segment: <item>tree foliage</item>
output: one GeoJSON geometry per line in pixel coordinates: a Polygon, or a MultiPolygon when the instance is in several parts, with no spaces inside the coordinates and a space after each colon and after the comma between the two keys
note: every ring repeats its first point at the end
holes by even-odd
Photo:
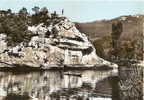
{"type": "Polygon", "coordinates": [[[48,12],[48,9],[45,7],[44,7],[40,9],[39,7],[35,7],[31,9],[35,12],[34,13],[32,16],[31,21],[32,19],[32,24],[35,24],[33,25],[41,23],[46,23],[47,19],[49,19],[48,14],[47,16],[48,12]]]}
{"type": "Polygon", "coordinates": [[[112,34],[111,32],[112,41],[113,53],[115,57],[118,57],[119,54],[118,54],[120,50],[120,44],[119,40],[120,36],[121,35],[123,31],[123,27],[121,22],[116,22],[118,23],[113,23],[112,26],[112,34]]]}
{"type": "Polygon", "coordinates": [[[26,8],[24,7],[21,9],[20,9],[18,13],[20,17],[22,17],[25,21],[28,15],[28,12],[26,8]]]}
{"type": "Polygon", "coordinates": [[[30,15],[25,7],[21,8],[18,12],[19,13],[13,13],[11,9],[5,10],[7,11],[1,10],[0,10],[2,13],[0,17],[0,33],[4,33],[7,34],[8,45],[11,45],[12,46],[24,41],[29,41],[31,36],[30,32],[28,30],[28,26],[40,24],[38,23],[46,23],[49,18],[47,15],[48,13],[48,9],[46,7],[40,8],[36,6],[31,10],[34,12],[32,15],[30,15]]]}
{"type": "Polygon", "coordinates": [[[113,48],[116,49],[118,48],[118,41],[123,30],[123,27],[121,22],[116,22],[118,23],[113,23],[112,26],[112,34],[111,32],[112,40],[113,48]]]}

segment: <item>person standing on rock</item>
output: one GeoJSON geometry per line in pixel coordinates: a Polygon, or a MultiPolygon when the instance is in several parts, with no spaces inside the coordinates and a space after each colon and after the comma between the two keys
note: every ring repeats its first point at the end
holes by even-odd
{"type": "Polygon", "coordinates": [[[64,9],[62,9],[62,15],[64,15],[64,9]]]}

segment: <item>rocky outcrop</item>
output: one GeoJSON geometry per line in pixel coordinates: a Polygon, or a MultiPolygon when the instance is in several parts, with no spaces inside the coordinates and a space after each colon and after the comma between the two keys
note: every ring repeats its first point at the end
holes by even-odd
{"type": "Polygon", "coordinates": [[[93,46],[90,42],[85,34],[81,33],[76,29],[75,25],[66,18],[64,17],[57,17],[48,21],[48,25],[42,23],[38,25],[34,26],[30,26],[29,25],[28,30],[32,32],[33,36],[29,42],[28,43],[24,42],[23,42],[18,45],[14,47],[7,47],[6,36],[5,34],[0,34],[0,67],[3,67],[13,65],[25,65],[35,67],[42,67],[49,68],[50,66],[71,65],[80,65],[101,66],[106,65],[112,67],[117,67],[117,65],[116,65],[104,60],[96,55],[95,50],[93,46]]]}

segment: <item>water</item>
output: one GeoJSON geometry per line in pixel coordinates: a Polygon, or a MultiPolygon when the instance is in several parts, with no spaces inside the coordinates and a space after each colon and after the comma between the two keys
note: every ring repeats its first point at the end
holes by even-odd
{"type": "Polygon", "coordinates": [[[4,72],[0,72],[0,100],[111,100],[111,86],[109,82],[108,77],[111,76],[111,71],[94,71],[90,70],[76,71],[71,71],[66,72],[60,71],[56,71],[36,72],[27,73],[23,74],[17,73],[4,72]]]}

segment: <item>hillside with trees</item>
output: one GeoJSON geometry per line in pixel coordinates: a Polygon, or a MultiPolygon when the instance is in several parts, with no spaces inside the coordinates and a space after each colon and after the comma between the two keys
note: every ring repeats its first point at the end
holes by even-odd
{"type": "Polygon", "coordinates": [[[108,20],[104,20],[92,22],[82,23],[75,23],[80,32],[86,33],[89,38],[94,44],[97,50],[97,54],[102,57],[106,59],[111,59],[112,56],[116,54],[120,57],[126,59],[141,59],[142,61],[143,47],[143,22],[144,16],[142,15],[129,16],[131,15],[127,16],[122,16],[114,19],[108,20]],[[122,25],[122,27],[118,28],[118,30],[115,30],[115,26],[114,23],[118,23],[119,21],[122,25]],[[117,50],[114,50],[113,46],[114,46],[115,42],[117,46],[117,50]],[[119,29],[120,29],[121,32],[118,32],[119,29]]]}
{"type": "Polygon", "coordinates": [[[8,39],[8,45],[10,46],[14,46],[21,42],[25,41],[29,41],[31,37],[31,33],[32,32],[28,31],[28,26],[37,25],[40,23],[43,23],[48,24],[48,18],[49,20],[50,16],[48,16],[48,9],[46,7],[40,8],[35,6],[32,10],[34,13],[32,15],[28,13],[27,9],[23,7],[23,8],[20,9],[18,13],[13,13],[11,9],[5,10],[1,10],[0,13],[0,33],[6,33],[7,37],[8,35],[7,41],[8,39]]]}
{"type": "MultiPolygon", "coordinates": [[[[80,32],[85,33],[95,46],[97,54],[105,59],[112,60],[110,59],[116,58],[137,59],[142,59],[143,50],[143,43],[142,24],[144,16],[142,15],[137,15],[135,16],[122,16],[114,19],[98,21],[86,23],[75,23],[75,24],[77,28],[80,32]]],[[[28,26],[35,26],[41,23],[45,23],[43,24],[49,27],[51,20],[55,20],[56,15],[57,16],[56,12],[50,14],[47,8],[45,7],[41,8],[36,6],[32,8],[33,14],[28,13],[27,9],[23,7],[23,8],[20,9],[18,13],[14,13],[11,9],[5,10],[0,10],[0,33],[5,33],[7,36],[8,45],[11,46],[15,46],[21,42],[25,41],[26,43],[30,40],[33,35],[28,29],[28,26]]]]}

